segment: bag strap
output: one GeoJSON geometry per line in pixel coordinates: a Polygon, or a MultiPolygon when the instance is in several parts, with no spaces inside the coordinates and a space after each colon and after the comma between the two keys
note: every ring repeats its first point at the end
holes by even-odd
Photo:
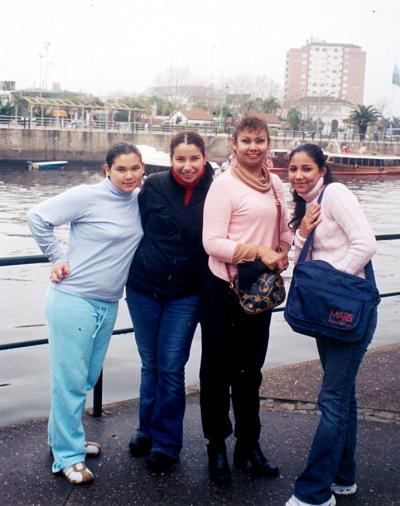
{"type": "MultiPolygon", "coordinates": [[[[280,230],[281,226],[281,220],[282,204],[273,185],[271,181],[271,188],[273,192],[277,209],[277,215],[278,237],[278,246],[280,249],[280,240],[281,234],[280,230]]],[[[234,281],[230,273],[228,265],[230,264],[225,263],[225,265],[229,281],[231,288],[234,287],[234,281]]]]}
{"type": "Polygon", "coordinates": [[[278,248],[280,248],[281,236],[281,221],[282,205],[274,186],[271,181],[271,188],[273,192],[277,209],[277,216],[278,236],[278,248]]]}
{"type": "MultiPolygon", "coordinates": [[[[308,252],[313,240],[314,234],[316,229],[315,227],[308,236],[304,245],[299,255],[298,262],[305,262],[308,252]]],[[[376,289],[376,282],[373,267],[370,259],[364,267],[365,276],[367,281],[369,281],[376,289]]],[[[320,204],[322,200],[323,195],[326,188],[323,188],[317,200],[318,204],[320,204]]]]}

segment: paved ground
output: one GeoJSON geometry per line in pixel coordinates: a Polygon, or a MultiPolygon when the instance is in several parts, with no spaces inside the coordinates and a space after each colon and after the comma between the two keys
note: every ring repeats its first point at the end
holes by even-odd
{"type": "MultiPolygon", "coordinates": [[[[88,438],[103,442],[103,453],[99,458],[90,460],[89,464],[96,476],[96,481],[91,485],[80,487],[69,485],[63,477],[53,476],[50,471],[51,460],[46,443],[46,420],[37,420],[0,429],[0,506],[24,506],[133,505],[148,506],[168,505],[185,506],[244,505],[283,506],[290,495],[295,477],[303,467],[318,417],[314,408],[320,377],[319,362],[314,361],[267,370],[262,392],[263,447],[271,458],[280,464],[281,476],[275,479],[255,478],[235,470],[233,485],[227,489],[216,488],[208,479],[206,455],[199,414],[198,395],[195,389],[188,395],[185,422],[185,440],[180,462],[172,473],[159,476],[148,473],[142,459],[131,459],[127,446],[137,420],[137,401],[117,403],[106,407],[106,414],[100,419],[85,417],[88,438]]],[[[355,497],[338,499],[337,506],[400,506],[400,343],[372,350],[368,353],[359,376],[359,403],[361,410],[358,453],[358,479],[359,491],[355,497]]],[[[229,440],[229,454],[232,455],[233,440],[229,440]]]]}

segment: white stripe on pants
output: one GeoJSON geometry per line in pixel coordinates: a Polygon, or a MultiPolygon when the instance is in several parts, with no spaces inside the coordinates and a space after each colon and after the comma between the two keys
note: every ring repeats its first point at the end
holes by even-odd
{"type": "Polygon", "coordinates": [[[118,302],[99,301],[80,297],[62,292],[50,287],[47,293],[45,307],[49,333],[51,389],[51,408],[48,427],[49,443],[52,449],[54,459],[52,471],[57,472],[75,463],[85,461],[85,451],[84,447],[85,437],[82,419],[87,392],[93,388],[100,374],[117,315],[118,302]]]}

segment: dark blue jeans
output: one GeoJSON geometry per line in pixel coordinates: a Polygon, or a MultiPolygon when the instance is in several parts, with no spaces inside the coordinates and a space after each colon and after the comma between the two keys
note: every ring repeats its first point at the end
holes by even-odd
{"type": "Polygon", "coordinates": [[[318,400],[318,406],[321,412],[321,416],[312,445],[306,467],[296,481],[294,495],[302,501],[311,504],[321,504],[329,500],[332,494],[330,487],[333,482],[343,485],[351,485],[355,483],[355,456],[357,425],[357,406],[355,392],[356,377],[363,357],[373,337],[377,322],[377,314],[376,309],[371,317],[368,329],[362,340],[353,344],[348,344],[337,341],[317,338],[317,346],[324,373],[322,385],[318,400]]]}
{"type": "Polygon", "coordinates": [[[127,303],[135,330],[135,337],[142,364],[141,375],[138,435],[151,437],[153,441],[152,451],[160,451],[176,459],[182,447],[183,422],[185,407],[185,365],[189,357],[191,345],[195,329],[198,322],[198,295],[194,294],[189,296],[170,300],[161,299],[136,290],[127,289],[127,303]]]}

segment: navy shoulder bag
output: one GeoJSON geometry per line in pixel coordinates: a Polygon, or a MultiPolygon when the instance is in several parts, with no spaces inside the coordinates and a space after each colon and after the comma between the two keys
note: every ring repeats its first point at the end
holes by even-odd
{"type": "MultiPolygon", "coordinates": [[[[320,260],[305,261],[313,238],[315,228],[309,235],[303,247],[296,265],[294,269],[284,314],[285,319],[294,331],[303,334],[313,337],[324,337],[349,342],[356,342],[364,336],[368,326],[371,314],[380,301],[380,297],[376,285],[374,273],[371,260],[366,264],[365,271],[366,279],[340,271],[327,262],[320,260]]],[[[322,201],[323,192],[319,196],[318,203],[322,201]]]]}

